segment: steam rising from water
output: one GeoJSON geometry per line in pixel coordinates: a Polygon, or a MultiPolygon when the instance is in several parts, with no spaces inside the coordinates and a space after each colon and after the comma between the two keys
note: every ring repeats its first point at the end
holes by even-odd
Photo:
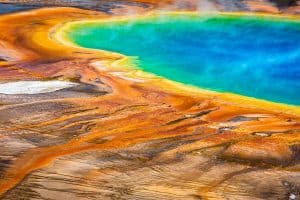
{"type": "Polygon", "coordinates": [[[207,0],[176,0],[173,5],[169,5],[169,6],[164,8],[165,11],[169,11],[181,9],[179,10],[192,10],[197,11],[202,13],[207,12],[215,12],[219,11],[218,6],[215,2],[207,0]]]}
{"type": "Polygon", "coordinates": [[[200,12],[217,12],[218,10],[217,6],[213,3],[210,1],[202,0],[198,0],[197,3],[197,10],[200,12]]]}

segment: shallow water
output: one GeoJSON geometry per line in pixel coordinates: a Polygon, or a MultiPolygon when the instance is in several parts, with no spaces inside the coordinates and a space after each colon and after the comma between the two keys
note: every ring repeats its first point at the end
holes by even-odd
{"type": "Polygon", "coordinates": [[[28,5],[26,4],[14,4],[4,3],[0,3],[0,14],[10,13],[13,12],[29,10],[36,8],[38,8],[38,6],[29,4],[28,5]]]}
{"type": "Polygon", "coordinates": [[[215,91],[235,93],[256,98],[289,104],[300,105],[300,21],[281,19],[272,19],[272,17],[245,16],[215,15],[205,16],[177,15],[165,15],[136,19],[109,22],[99,22],[75,24],[67,32],[69,38],[76,43],[84,47],[107,50],[124,54],[128,56],[133,56],[133,62],[145,71],[149,72],[180,82],[215,91]]]}
{"type": "Polygon", "coordinates": [[[80,85],[76,83],[67,82],[67,81],[52,80],[50,81],[20,81],[14,82],[0,83],[0,94],[36,94],[53,92],[62,89],[74,87],[80,85]]]}

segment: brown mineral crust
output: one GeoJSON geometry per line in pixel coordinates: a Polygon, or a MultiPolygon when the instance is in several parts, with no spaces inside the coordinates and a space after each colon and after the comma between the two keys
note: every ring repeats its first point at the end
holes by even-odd
{"type": "Polygon", "coordinates": [[[223,157],[228,159],[232,159],[243,160],[249,163],[253,162],[255,163],[277,165],[287,166],[291,164],[298,163],[300,158],[295,157],[295,154],[292,149],[288,142],[282,139],[274,138],[255,138],[257,139],[243,141],[236,143],[232,145],[224,152],[223,157]]]}

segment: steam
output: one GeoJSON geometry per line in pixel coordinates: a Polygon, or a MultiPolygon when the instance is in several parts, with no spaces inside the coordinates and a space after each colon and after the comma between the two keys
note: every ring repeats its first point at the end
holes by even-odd
{"type": "MultiPolygon", "coordinates": [[[[208,13],[216,13],[221,10],[222,5],[221,7],[215,0],[173,0],[173,3],[169,3],[164,6],[160,7],[159,8],[156,12],[159,16],[156,16],[156,20],[161,21],[159,20],[164,21],[166,12],[171,11],[195,11],[199,13],[199,14],[208,13]]],[[[125,16],[126,16],[127,21],[125,27],[129,30],[136,22],[136,17],[141,14],[145,12],[143,9],[138,6],[134,5],[124,5],[114,10],[113,11],[114,15],[125,16]]],[[[206,20],[206,17],[202,17],[202,20],[206,20]]],[[[113,32],[112,34],[112,38],[114,36],[113,32]]]]}
{"type": "Polygon", "coordinates": [[[211,2],[212,1],[202,0],[197,0],[197,11],[202,13],[203,12],[217,12],[218,10],[218,9],[215,3],[211,2]]]}
{"type": "Polygon", "coordinates": [[[197,11],[200,13],[214,12],[218,12],[219,10],[219,5],[215,2],[217,1],[209,0],[174,0],[174,3],[164,8],[164,11],[184,10],[189,11],[197,11]]]}
{"type": "MultiPolygon", "coordinates": [[[[209,13],[221,11],[223,6],[218,3],[218,1],[212,0],[172,0],[173,3],[169,3],[159,8],[159,11],[163,12],[172,11],[197,11],[200,13],[209,13]]],[[[134,19],[136,15],[138,15],[142,13],[144,13],[143,9],[138,6],[132,5],[127,5],[125,6],[121,6],[120,8],[112,10],[114,11],[112,12],[116,15],[126,16],[130,18],[134,19]]]]}

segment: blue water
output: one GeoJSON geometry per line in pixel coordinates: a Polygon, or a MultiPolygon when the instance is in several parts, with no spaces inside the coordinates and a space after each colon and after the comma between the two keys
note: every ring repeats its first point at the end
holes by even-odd
{"type": "Polygon", "coordinates": [[[184,15],[178,16],[167,15],[156,17],[124,21],[89,23],[75,24],[67,32],[69,38],[76,43],[84,47],[107,50],[124,54],[128,56],[132,56],[137,66],[145,71],[150,72],[169,79],[211,90],[222,92],[228,92],[288,104],[300,105],[300,22],[295,20],[275,19],[268,17],[242,16],[238,17],[226,15],[204,16],[194,16],[184,15]]]}

